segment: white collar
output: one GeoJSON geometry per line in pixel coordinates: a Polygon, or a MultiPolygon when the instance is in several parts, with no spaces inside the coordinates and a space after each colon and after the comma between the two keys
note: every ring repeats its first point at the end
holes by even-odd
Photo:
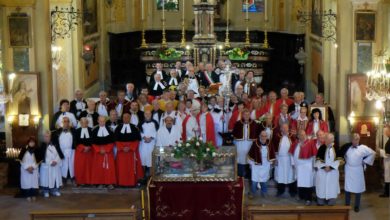
{"type": "Polygon", "coordinates": [[[132,133],[131,129],[130,124],[123,124],[121,131],[122,134],[131,133],[132,133]]]}
{"type": "Polygon", "coordinates": [[[81,138],[90,138],[88,130],[88,128],[82,128],[81,131],[81,138]]]}
{"type": "Polygon", "coordinates": [[[161,89],[165,89],[165,87],[161,82],[161,81],[157,82],[156,82],[153,88],[154,91],[158,89],[158,85],[159,87],[160,85],[161,89]]]}
{"type": "Polygon", "coordinates": [[[105,137],[109,135],[109,133],[105,126],[101,127],[99,127],[98,134],[97,136],[100,137],[105,137]]]}

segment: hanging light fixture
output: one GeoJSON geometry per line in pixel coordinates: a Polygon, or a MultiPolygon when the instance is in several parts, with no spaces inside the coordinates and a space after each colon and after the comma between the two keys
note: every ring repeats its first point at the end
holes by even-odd
{"type": "Polygon", "coordinates": [[[82,14],[77,8],[77,10],[72,6],[73,2],[72,0],[69,7],[62,7],[60,8],[57,6],[54,7],[54,10],[51,11],[51,21],[52,39],[53,43],[57,38],[61,38],[63,39],[71,36],[71,32],[76,29],[76,27],[82,16],[82,14]]]}
{"type": "Polygon", "coordinates": [[[385,51],[381,50],[377,55],[374,61],[374,65],[372,70],[367,73],[367,85],[366,98],[371,101],[372,100],[378,100],[382,102],[384,102],[388,100],[390,100],[390,73],[387,72],[385,64],[385,51]]]}

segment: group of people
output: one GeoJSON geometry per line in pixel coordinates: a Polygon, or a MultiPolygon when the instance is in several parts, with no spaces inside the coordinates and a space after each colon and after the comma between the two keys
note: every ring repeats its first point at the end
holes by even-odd
{"type": "Polygon", "coordinates": [[[303,92],[295,92],[291,100],[288,89],[281,88],[279,98],[275,91],[265,92],[255,79],[254,72],[231,68],[227,62],[219,61],[216,68],[210,63],[200,63],[195,67],[190,61],[184,64],[177,62],[175,67],[167,74],[160,63],[156,65],[156,70],[149,76],[148,85],[137,88],[133,83],[127,83],[125,89],[117,91],[116,97],[108,97],[107,91],[100,91],[98,100],[91,98],[85,100],[82,90],[76,90],[74,101],[61,100],[59,111],[54,114],[50,127],[51,131],[45,133],[40,148],[36,139],[32,136],[19,155],[21,163],[21,187],[26,197],[31,200],[35,197],[38,187],[42,188],[45,197],[60,195],[59,189],[66,180],[78,185],[95,185],[112,189],[116,186],[135,186],[148,177],[152,166],[152,153],[155,146],[175,146],[180,142],[199,137],[219,147],[227,143],[227,138],[232,137],[237,150],[238,175],[251,180],[250,199],[254,196],[259,187],[265,196],[267,189],[267,182],[272,175],[278,184],[278,196],[282,195],[288,185],[290,195],[295,196],[297,192],[307,205],[311,204],[313,187],[315,187],[319,205],[332,205],[340,192],[338,167],[345,161],[346,182],[346,204],[350,204],[350,192],[356,193],[355,211],[359,209],[359,194],[364,191],[364,179],[362,163],[371,164],[376,153],[366,146],[359,144],[359,135],[354,133],[352,143],[340,148],[334,147],[334,118],[330,107],[325,104],[323,94],[317,94],[314,102],[308,103],[303,92]],[[327,117],[323,118],[323,111],[315,106],[326,106],[327,117]]]}

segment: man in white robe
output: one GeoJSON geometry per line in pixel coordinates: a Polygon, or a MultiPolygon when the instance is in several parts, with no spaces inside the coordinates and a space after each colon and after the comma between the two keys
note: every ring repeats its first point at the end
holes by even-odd
{"type": "Polygon", "coordinates": [[[174,106],[173,102],[169,101],[170,102],[167,102],[165,106],[166,110],[162,115],[161,118],[159,125],[162,126],[164,126],[165,122],[165,118],[168,116],[171,116],[169,117],[173,118],[173,124],[176,125],[177,125],[177,127],[180,131],[181,134],[182,120],[179,113],[178,112],[174,110],[174,106]]]}
{"type": "Polygon", "coordinates": [[[365,145],[359,143],[360,139],[360,135],[354,132],[352,139],[352,143],[346,144],[342,147],[340,156],[343,156],[345,160],[345,187],[344,185],[345,193],[345,205],[349,206],[351,203],[351,193],[355,193],[355,200],[354,211],[359,212],[360,208],[360,204],[361,194],[366,190],[365,185],[365,181],[364,172],[366,164],[373,165],[375,158],[375,153],[372,149],[365,145]]]}
{"type": "Polygon", "coordinates": [[[140,127],[141,135],[142,140],[141,140],[139,149],[142,166],[144,167],[146,177],[149,176],[149,171],[152,166],[152,154],[156,141],[158,127],[158,123],[153,119],[152,118],[152,114],[150,110],[147,110],[144,112],[145,120],[141,125],[140,127]]]}
{"type": "Polygon", "coordinates": [[[191,107],[190,114],[187,115],[184,119],[182,125],[182,141],[186,141],[196,137],[199,137],[200,133],[199,130],[199,126],[196,117],[197,116],[199,112],[199,108],[195,107],[191,107]]]}
{"type": "Polygon", "coordinates": [[[60,148],[54,144],[51,140],[51,133],[47,131],[44,135],[44,142],[41,146],[41,149],[43,160],[40,166],[40,185],[43,189],[43,193],[45,198],[49,198],[49,192],[54,196],[60,196],[59,187],[63,186],[62,185],[62,178],[61,165],[63,157],[64,157],[60,148]]]}
{"type": "Polygon", "coordinates": [[[338,160],[334,146],[334,136],[332,133],[328,133],[325,138],[325,143],[320,146],[318,150],[317,157],[315,165],[316,170],[317,170],[315,178],[315,185],[317,200],[317,204],[321,206],[326,204],[330,206],[335,205],[336,200],[340,192],[339,179],[339,172],[338,168],[340,164],[340,160],[338,160]]]}
{"type": "Polygon", "coordinates": [[[222,146],[223,144],[223,138],[221,134],[226,133],[228,130],[228,125],[229,117],[228,113],[224,111],[224,98],[218,95],[217,100],[217,105],[212,109],[211,114],[212,114],[215,126],[216,142],[217,146],[222,146]]]}
{"type": "Polygon", "coordinates": [[[55,132],[54,142],[59,146],[64,156],[62,163],[61,169],[63,181],[65,183],[68,178],[69,178],[71,182],[75,183],[74,180],[74,165],[75,147],[74,140],[75,142],[74,135],[74,131],[70,126],[70,122],[69,118],[65,117],[64,117],[62,122],[63,124],[63,128],[59,129],[55,132]]]}
{"type": "Polygon", "coordinates": [[[289,126],[286,122],[286,124],[282,124],[281,129],[281,134],[275,134],[272,141],[276,152],[275,172],[274,176],[278,184],[277,187],[277,196],[279,197],[283,195],[285,191],[286,186],[290,187],[289,188],[289,192],[291,197],[295,197],[296,194],[295,177],[293,169],[291,162],[291,155],[288,153],[295,139],[289,132],[289,126]]]}
{"type": "Polygon", "coordinates": [[[314,169],[313,164],[314,166],[314,159],[316,155],[317,150],[313,142],[307,139],[306,132],[303,130],[299,130],[298,135],[299,141],[295,145],[290,151],[292,155],[292,165],[294,166],[297,178],[297,183],[299,198],[305,201],[305,205],[311,205],[312,195],[312,188],[314,185],[313,181],[314,169]]]}
{"type": "Polygon", "coordinates": [[[164,119],[164,124],[160,126],[160,127],[157,133],[156,144],[157,147],[175,146],[180,142],[181,136],[181,130],[178,126],[180,125],[174,125],[173,122],[174,121],[173,117],[172,117],[168,115],[164,119]]]}

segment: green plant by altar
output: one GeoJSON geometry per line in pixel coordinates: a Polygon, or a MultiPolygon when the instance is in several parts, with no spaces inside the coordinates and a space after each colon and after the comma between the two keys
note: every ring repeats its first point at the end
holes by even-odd
{"type": "Polygon", "coordinates": [[[181,143],[174,147],[173,148],[172,156],[177,159],[188,158],[193,158],[197,161],[212,160],[216,155],[216,147],[210,142],[205,142],[200,138],[193,138],[185,142],[181,143]]]}
{"type": "Polygon", "coordinates": [[[227,54],[230,60],[247,60],[249,55],[249,51],[244,48],[233,48],[233,49],[226,51],[225,54],[227,54]]]}

